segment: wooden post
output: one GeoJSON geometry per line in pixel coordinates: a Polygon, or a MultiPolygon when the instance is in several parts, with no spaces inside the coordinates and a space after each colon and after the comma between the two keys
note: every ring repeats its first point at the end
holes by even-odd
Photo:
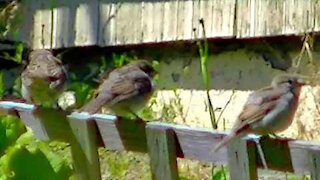
{"type": "Polygon", "coordinates": [[[232,142],[231,142],[228,147],[228,161],[230,173],[230,179],[233,180],[257,180],[258,178],[257,174],[257,170],[255,158],[255,148],[254,144],[248,144],[248,146],[247,147],[247,142],[244,140],[237,140],[232,142]]]}
{"type": "Polygon", "coordinates": [[[97,131],[96,126],[94,120],[80,119],[73,118],[69,118],[70,125],[73,132],[74,136],[71,141],[71,147],[72,155],[75,171],[76,171],[77,179],[82,180],[100,180],[101,178],[99,159],[97,148],[97,131]]]}
{"type": "Polygon", "coordinates": [[[179,180],[178,173],[177,163],[176,156],[176,149],[174,135],[174,131],[170,129],[164,127],[152,125],[153,124],[148,124],[146,130],[148,149],[151,164],[152,178],[154,180],[179,180]]]}
{"type": "Polygon", "coordinates": [[[320,180],[320,152],[318,151],[319,152],[314,151],[310,151],[309,154],[309,162],[311,178],[313,180],[320,180]]]}

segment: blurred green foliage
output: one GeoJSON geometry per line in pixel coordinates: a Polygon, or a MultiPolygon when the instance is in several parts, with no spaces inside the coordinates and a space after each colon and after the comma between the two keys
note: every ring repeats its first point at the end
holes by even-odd
{"type": "Polygon", "coordinates": [[[116,68],[118,68],[129,62],[130,62],[131,59],[134,59],[132,58],[125,53],[122,54],[113,54],[112,57],[113,60],[112,61],[113,66],[116,68]]]}
{"type": "Polygon", "coordinates": [[[14,61],[20,64],[22,63],[22,57],[24,49],[24,45],[21,43],[17,42],[15,45],[15,52],[14,61]]]}
{"type": "MultiPolygon", "coordinates": [[[[21,120],[14,116],[6,115],[8,116],[1,116],[0,121],[0,151],[1,155],[0,162],[0,180],[13,179],[51,179],[60,180],[68,179],[73,173],[70,163],[66,158],[71,158],[66,156],[61,156],[57,153],[57,149],[53,149],[49,142],[43,142],[36,140],[31,131],[32,130],[27,131],[21,120]]],[[[59,149],[68,147],[65,143],[61,143],[55,142],[54,147],[59,149]]]]}
{"type": "Polygon", "coordinates": [[[5,91],[4,76],[4,72],[0,71],[0,97],[1,99],[4,95],[5,91]]]}
{"type": "Polygon", "coordinates": [[[124,156],[110,156],[106,159],[108,164],[108,169],[111,176],[113,177],[120,178],[124,178],[126,174],[129,167],[129,158],[124,156]]]}
{"type": "Polygon", "coordinates": [[[26,131],[25,127],[19,118],[18,118],[14,116],[8,115],[6,116],[0,116],[0,155],[3,155],[6,149],[10,146],[14,144],[15,142],[19,137],[22,134],[26,131]]]}
{"type": "Polygon", "coordinates": [[[225,167],[224,169],[224,166],[222,166],[218,168],[217,167],[213,169],[213,171],[211,175],[211,180],[226,180],[230,178],[227,178],[228,171],[225,167]]]}
{"type": "Polygon", "coordinates": [[[94,92],[93,87],[85,83],[81,82],[75,82],[70,84],[69,90],[74,91],[75,93],[76,103],[76,107],[80,107],[91,98],[94,92]]]}
{"type": "Polygon", "coordinates": [[[72,169],[61,156],[54,152],[49,148],[49,143],[44,142],[40,142],[35,139],[30,131],[29,131],[20,136],[15,145],[8,148],[6,154],[0,158],[1,167],[1,171],[2,176],[0,176],[1,179],[39,179],[43,179],[64,180],[69,178],[72,174],[72,169]]]}
{"type": "MultiPolygon", "coordinates": [[[[19,35],[19,26],[21,25],[22,19],[22,11],[21,4],[18,3],[18,1],[13,1],[9,3],[1,6],[0,7],[0,40],[10,36],[12,40],[17,40],[19,35]]],[[[17,63],[21,64],[22,60],[22,55],[24,50],[24,46],[22,42],[16,41],[14,44],[15,52],[14,56],[11,56],[7,53],[5,53],[0,57],[7,60],[12,60],[16,62],[17,63]]]]}

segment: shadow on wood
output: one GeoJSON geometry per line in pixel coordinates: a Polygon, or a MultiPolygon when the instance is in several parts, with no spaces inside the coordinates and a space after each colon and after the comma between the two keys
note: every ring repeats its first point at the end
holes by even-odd
{"type": "MultiPolygon", "coordinates": [[[[293,139],[272,139],[268,137],[264,137],[260,139],[260,143],[264,154],[266,159],[267,165],[269,169],[279,170],[289,172],[294,172],[293,167],[291,160],[291,153],[289,147],[289,143],[287,143],[293,139]]],[[[256,153],[256,157],[257,165],[259,168],[263,168],[263,165],[260,158],[258,153],[256,153]]]]}
{"type": "Polygon", "coordinates": [[[116,150],[127,150],[139,152],[147,152],[146,128],[146,122],[139,120],[132,120],[120,118],[113,121],[108,121],[100,119],[96,119],[97,124],[98,128],[103,140],[104,146],[116,150]]]}

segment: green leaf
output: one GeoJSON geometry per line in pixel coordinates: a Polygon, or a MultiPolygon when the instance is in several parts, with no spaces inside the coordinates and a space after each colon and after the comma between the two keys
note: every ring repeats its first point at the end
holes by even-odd
{"type": "Polygon", "coordinates": [[[46,178],[39,178],[41,177],[50,176],[50,178],[60,180],[68,179],[73,173],[70,164],[71,163],[66,160],[72,156],[67,153],[69,149],[63,150],[67,147],[67,143],[55,142],[47,142],[39,141],[35,138],[30,130],[23,134],[22,134],[16,142],[16,144],[8,149],[6,154],[0,159],[0,165],[1,169],[0,174],[5,174],[0,179],[20,179],[20,177],[24,176],[23,180],[24,179],[48,179],[46,178]],[[41,174],[37,177],[38,171],[41,171],[41,174]],[[27,167],[31,167],[30,169],[26,168],[20,168],[24,166],[27,167]],[[62,150],[61,154],[57,152],[62,150]],[[29,171],[33,173],[30,173],[25,171],[29,171]],[[34,178],[35,176],[38,178],[34,178]]]}
{"type": "Polygon", "coordinates": [[[16,49],[15,54],[15,58],[14,56],[15,62],[16,62],[20,64],[21,64],[22,60],[22,58],[24,47],[22,43],[18,43],[15,47],[15,51],[16,49]]]}
{"type": "Polygon", "coordinates": [[[112,56],[112,61],[114,65],[115,68],[121,67],[125,64],[129,62],[130,62],[130,60],[134,59],[130,57],[125,53],[124,53],[120,55],[114,54],[112,56]]]}
{"type": "Polygon", "coordinates": [[[55,172],[48,159],[42,151],[38,149],[31,151],[24,147],[19,145],[15,145],[17,146],[11,147],[5,157],[1,158],[1,162],[3,171],[8,178],[13,180],[26,179],[37,179],[58,180],[64,180],[62,176],[55,172]]]}
{"type": "Polygon", "coordinates": [[[21,87],[22,83],[21,80],[21,76],[19,76],[15,79],[13,89],[13,95],[17,97],[21,97],[21,87]]]}
{"type": "Polygon", "coordinates": [[[26,131],[25,127],[21,120],[14,116],[8,115],[6,116],[0,116],[0,155],[2,155],[7,148],[15,143],[16,141],[20,136],[22,134],[26,131]]]}
{"type": "Polygon", "coordinates": [[[90,99],[94,91],[92,87],[89,85],[85,83],[79,82],[75,82],[71,84],[69,89],[75,92],[76,104],[77,107],[79,107],[81,106],[90,99]]]}
{"type": "Polygon", "coordinates": [[[216,171],[214,173],[211,177],[211,180],[227,180],[226,177],[227,172],[226,171],[222,166],[221,168],[220,168],[216,171]]]}
{"type": "Polygon", "coordinates": [[[210,118],[213,129],[217,129],[217,124],[214,109],[209,92],[210,90],[210,77],[208,69],[208,65],[209,47],[208,42],[206,41],[203,42],[199,41],[198,43],[200,58],[200,62],[202,78],[206,91],[207,97],[207,101],[209,108],[209,110],[210,118]]]}

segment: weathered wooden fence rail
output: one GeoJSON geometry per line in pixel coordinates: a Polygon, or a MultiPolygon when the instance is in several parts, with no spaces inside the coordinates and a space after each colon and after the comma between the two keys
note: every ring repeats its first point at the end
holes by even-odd
{"type": "MultiPolygon", "coordinates": [[[[99,161],[97,150],[99,145],[116,150],[125,150],[139,152],[149,153],[151,160],[152,178],[164,180],[178,179],[177,161],[177,157],[216,163],[220,164],[228,163],[230,170],[230,176],[232,180],[249,180],[257,179],[257,168],[262,168],[262,164],[257,151],[256,146],[253,140],[239,140],[215,153],[211,151],[213,146],[220,141],[227,134],[217,131],[156,122],[145,123],[141,121],[130,121],[123,119],[118,119],[113,116],[100,114],[90,115],[82,113],[73,113],[69,115],[65,112],[56,110],[37,107],[27,104],[5,101],[0,101],[0,113],[10,113],[17,112],[27,126],[31,127],[37,138],[44,140],[60,140],[70,142],[73,156],[74,166],[77,173],[78,179],[101,179],[99,161]]],[[[299,141],[284,139],[274,139],[264,138],[259,140],[269,169],[291,172],[299,174],[311,174],[312,180],[320,180],[320,144],[303,141],[299,141]]]]}
{"type": "Polygon", "coordinates": [[[67,0],[52,0],[48,1],[38,0],[22,0],[21,19],[21,25],[18,29],[18,36],[14,37],[28,44],[31,48],[35,49],[50,48],[52,43],[52,48],[64,48],[78,46],[105,46],[126,45],[146,43],[153,43],[194,39],[195,35],[198,37],[203,37],[202,30],[198,19],[204,19],[207,38],[248,38],[269,36],[288,35],[319,31],[320,27],[320,18],[319,14],[320,4],[318,0],[284,0],[280,1],[268,0],[67,0]],[[193,29],[198,29],[194,33],[193,29]]]}

